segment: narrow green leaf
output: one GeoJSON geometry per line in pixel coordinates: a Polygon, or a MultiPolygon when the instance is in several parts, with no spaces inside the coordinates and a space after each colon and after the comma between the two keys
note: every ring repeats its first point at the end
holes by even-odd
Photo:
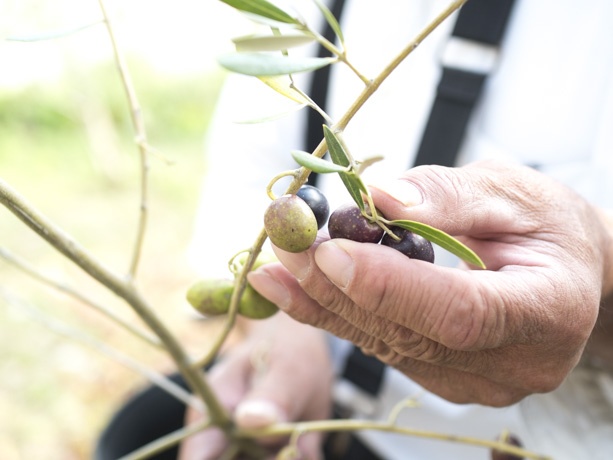
{"type": "Polygon", "coordinates": [[[232,40],[234,43],[238,52],[280,51],[299,46],[305,45],[314,41],[313,37],[303,34],[288,34],[284,35],[253,35],[238,37],[232,40]]]}
{"type": "MultiPolygon", "coordinates": [[[[351,168],[351,163],[341,143],[337,137],[327,125],[323,125],[324,135],[332,161],[336,164],[347,168],[351,168]]],[[[365,210],[365,204],[362,196],[362,192],[367,193],[366,187],[360,178],[360,177],[353,173],[353,171],[348,171],[346,172],[339,172],[339,175],[350,195],[361,210],[365,210]]]]}
{"type": "Polygon", "coordinates": [[[292,57],[287,56],[258,53],[233,53],[223,55],[218,59],[219,63],[228,70],[238,73],[253,76],[265,76],[284,75],[315,70],[335,62],[335,58],[292,57]]]}
{"type": "Polygon", "coordinates": [[[335,164],[329,161],[316,157],[309,153],[302,151],[292,151],[291,154],[294,159],[298,164],[315,172],[320,173],[337,173],[346,172],[347,168],[335,164]]]}
{"type": "Polygon", "coordinates": [[[326,20],[331,27],[335,34],[338,38],[341,45],[344,46],[344,37],[340,26],[337,20],[327,6],[322,3],[321,0],[313,0],[318,7],[324,16],[326,20]]]}
{"type": "Polygon", "coordinates": [[[408,220],[395,220],[388,223],[391,225],[403,228],[419,235],[434,243],[465,261],[484,269],[487,267],[476,253],[456,239],[448,234],[429,225],[414,221],[408,220]]]}
{"type": "Polygon", "coordinates": [[[298,24],[299,21],[284,11],[266,0],[220,0],[224,3],[232,7],[244,12],[253,14],[284,23],[293,24],[298,24]]]}
{"type": "Polygon", "coordinates": [[[292,86],[292,81],[288,75],[280,75],[278,76],[261,76],[257,78],[261,81],[280,94],[294,101],[304,105],[310,104],[310,101],[301,93],[292,86]]]}

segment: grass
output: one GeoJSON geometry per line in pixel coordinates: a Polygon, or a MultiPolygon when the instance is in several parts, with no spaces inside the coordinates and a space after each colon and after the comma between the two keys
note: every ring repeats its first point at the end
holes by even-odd
{"type": "MultiPolygon", "coordinates": [[[[139,201],[139,165],[126,103],[113,65],[95,67],[85,76],[74,75],[60,82],[33,85],[16,92],[0,92],[0,176],[105,263],[120,273],[127,271],[135,235],[139,201]]],[[[19,308],[0,299],[0,414],[0,457],[4,460],[38,459],[65,460],[90,458],[92,446],[109,416],[129,393],[144,384],[140,377],[80,345],[59,336],[33,320],[19,308]]],[[[136,67],[133,76],[143,110],[151,144],[161,151],[165,159],[152,158],[149,230],[145,240],[144,252],[137,280],[138,285],[192,351],[204,350],[212,330],[189,318],[183,292],[195,278],[186,258],[204,165],[203,139],[221,80],[220,74],[153,78],[145,65],[136,67]]],[[[135,340],[100,316],[69,298],[37,282],[0,259],[0,287],[51,314],[165,373],[173,368],[166,357],[135,340]]],[[[24,259],[45,274],[81,290],[124,316],[138,322],[124,304],[90,280],[77,268],[65,260],[3,207],[0,211],[0,246],[24,259]]]]}

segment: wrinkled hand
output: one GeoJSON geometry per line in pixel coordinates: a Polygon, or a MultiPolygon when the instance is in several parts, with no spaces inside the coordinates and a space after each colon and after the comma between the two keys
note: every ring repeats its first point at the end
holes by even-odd
{"type": "MultiPolygon", "coordinates": [[[[317,420],[329,418],[331,407],[331,389],[332,373],[327,344],[323,332],[296,322],[281,312],[266,321],[258,321],[247,339],[226,353],[209,373],[210,383],[224,406],[234,415],[234,420],[238,427],[247,429],[260,428],[278,422],[317,420]]],[[[192,436],[182,443],[180,450],[179,460],[217,460],[228,445],[221,430],[211,429],[192,436]]],[[[298,439],[298,447],[304,458],[316,460],[321,457],[321,434],[306,434],[298,439]]],[[[275,449],[286,444],[288,440],[270,439],[262,439],[262,444],[270,448],[272,459],[275,449]]],[[[187,423],[195,422],[201,415],[194,410],[187,413],[187,423]]]]}
{"type": "Polygon", "coordinates": [[[319,242],[306,252],[295,254],[275,250],[283,265],[271,265],[249,274],[252,285],[294,318],[347,339],[396,368],[431,391],[453,402],[474,402],[495,406],[509,405],[534,392],[547,392],[556,388],[577,363],[598,315],[599,303],[604,291],[603,280],[611,251],[610,238],[600,213],[569,189],[529,168],[483,161],[463,168],[421,167],[408,171],[400,180],[371,190],[377,208],[389,219],[410,219],[424,222],[459,238],[479,254],[489,269],[474,270],[443,267],[408,258],[391,248],[339,239],[319,242]]]}

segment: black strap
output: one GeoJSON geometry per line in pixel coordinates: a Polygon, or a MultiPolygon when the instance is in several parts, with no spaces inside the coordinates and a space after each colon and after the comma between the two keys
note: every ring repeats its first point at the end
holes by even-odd
{"type": "MultiPolygon", "coordinates": [[[[443,67],[442,73],[437,92],[417,155],[415,165],[426,164],[438,164],[450,166],[454,164],[472,110],[482,91],[487,74],[448,67],[443,67]]],[[[454,37],[475,41],[487,45],[496,46],[500,44],[514,0],[469,0],[460,11],[452,33],[454,37]]],[[[343,377],[371,395],[377,395],[382,385],[385,365],[375,357],[365,355],[359,348],[354,346],[346,361],[343,377]]],[[[325,110],[330,66],[315,71],[309,93],[316,103],[325,110]]],[[[321,126],[323,121],[320,115],[314,111],[308,111],[306,146],[307,151],[313,151],[322,138],[321,126]]],[[[336,18],[340,19],[345,0],[335,0],[331,9],[336,18]]],[[[324,34],[330,41],[333,37],[333,32],[328,25],[324,34]]],[[[309,183],[315,186],[318,176],[313,173],[309,176],[309,183]]],[[[318,55],[322,57],[328,54],[321,46],[318,55]]]]}
{"type": "MultiPolygon", "coordinates": [[[[483,89],[487,74],[483,72],[466,70],[444,66],[434,102],[423,134],[414,165],[433,164],[453,166],[462,143],[469,119],[483,89]]],[[[461,9],[452,33],[453,37],[477,42],[482,45],[499,47],[514,1],[515,0],[469,0],[461,9]]]]}

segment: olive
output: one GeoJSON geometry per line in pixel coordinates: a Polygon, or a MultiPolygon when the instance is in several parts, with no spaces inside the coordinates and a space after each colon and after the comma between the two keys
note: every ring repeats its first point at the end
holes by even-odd
{"type": "Polygon", "coordinates": [[[368,220],[362,213],[358,206],[353,203],[340,206],[330,216],[328,223],[328,231],[331,238],[344,238],[359,242],[363,242],[378,243],[384,232],[382,228],[377,224],[368,220]]]}
{"type": "Polygon", "coordinates": [[[244,292],[238,307],[238,313],[248,318],[255,319],[264,319],[270,317],[278,311],[278,307],[260,294],[250,285],[248,284],[244,292]]]}
{"type": "Polygon", "coordinates": [[[313,244],[316,238],[318,228],[316,218],[313,212],[306,202],[297,196],[291,195],[284,195],[272,201],[266,210],[264,217],[264,225],[268,236],[273,244],[286,251],[294,253],[305,251],[313,244]]]}
{"type": "Polygon", "coordinates": [[[186,296],[188,301],[197,311],[206,316],[217,316],[227,313],[229,308],[230,302],[234,287],[234,282],[229,279],[204,279],[193,284],[188,290],[186,296]]]}
{"type": "Polygon", "coordinates": [[[296,194],[299,197],[304,200],[311,209],[316,217],[318,228],[321,229],[326,223],[328,219],[330,211],[329,204],[323,193],[316,187],[309,185],[303,185],[296,194]]]}
{"type": "Polygon", "coordinates": [[[394,239],[390,234],[386,233],[381,240],[381,244],[395,249],[412,259],[417,259],[433,263],[435,256],[434,250],[431,242],[423,237],[403,228],[396,227],[389,229],[397,236],[401,238],[398,240],[394,239]]]}

